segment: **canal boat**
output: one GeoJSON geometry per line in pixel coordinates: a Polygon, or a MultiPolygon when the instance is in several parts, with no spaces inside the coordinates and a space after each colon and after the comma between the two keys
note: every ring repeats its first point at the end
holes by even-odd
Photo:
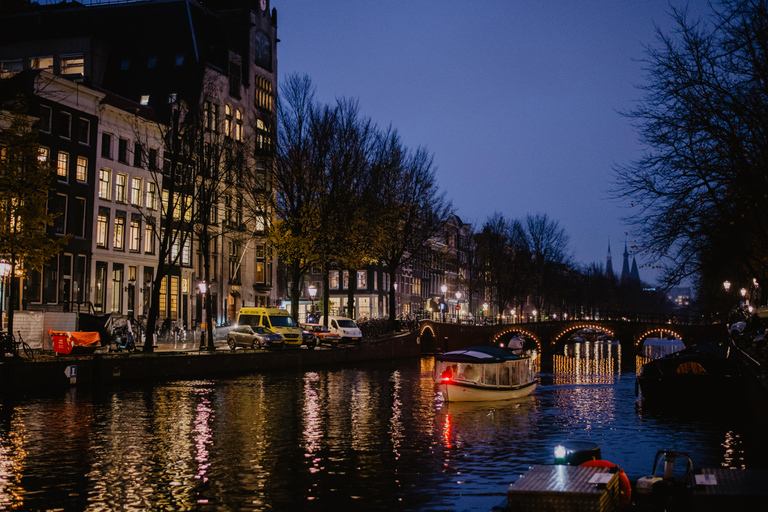
{"type": "Polygon", "coordinates": [[[695,345],[651,361],[643,365],[637,380],[636,393],[638,386],[644,400],[660,403],[675,403],[679,404],[709,402],[717,400],[730,400],[741,395],[743,379],[738,366],[730,356],[730,347],[711,345],[695,345]]]}
{"type": "Polygon", "coordinates": [[[507,400],[529,396],[536,387],[538,381],[534,362],[530,356],[517,355],[507,349],[489,346],[480,346],[444,353],[436,357],[435,380],[444,400],[448,402],[486,401],[507,400]]]}

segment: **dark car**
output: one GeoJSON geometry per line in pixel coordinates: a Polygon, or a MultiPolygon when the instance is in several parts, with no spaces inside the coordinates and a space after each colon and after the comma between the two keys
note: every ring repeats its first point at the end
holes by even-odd
{"type": "Polygon", "coordinates": [[[303,327],[302,326],[302,331],[303,341],[302,345],[306,347],[311,350],[318,346],[318,339],[316,335],[312,332],[303,327]]]}
{"type": "Polygon", "coordinates": [[[230,348],[234,350],[236,347],[257,348],[282,348],[284,345],[284,339],[282,334],[273,332],[261,326],[241,325],[228,333],[227,338],[227,342],[230,348]]]}

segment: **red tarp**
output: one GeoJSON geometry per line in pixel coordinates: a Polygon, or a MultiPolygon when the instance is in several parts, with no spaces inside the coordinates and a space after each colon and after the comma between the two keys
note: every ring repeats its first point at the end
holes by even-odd
{"type": "Polygon", "coordinates": [[[51,337],[54,351],[61,354],[70,354],[75,347],[84,351],[88,352],[93,350],[100,345],[100,336],[98,332],[84,332],[54,331],[49,328],[49,333],[51,337]]]}

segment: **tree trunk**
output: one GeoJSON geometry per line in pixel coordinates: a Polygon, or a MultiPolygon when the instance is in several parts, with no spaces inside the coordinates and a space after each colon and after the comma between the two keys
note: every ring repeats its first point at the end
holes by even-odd
{"type": "Polygon", "coordinates": [[[355,293],[357,288],[356,269],[349,269],[349,277],[347,301],[347,317],[354,320],[356,319],[356,314],[355,293]]]}

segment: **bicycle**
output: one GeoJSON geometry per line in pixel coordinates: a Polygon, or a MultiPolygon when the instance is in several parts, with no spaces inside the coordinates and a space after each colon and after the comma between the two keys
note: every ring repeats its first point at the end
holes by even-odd
{"type": "Polygon", "coordinates": [[[0,354],[11,354],[15,357],[20,356],[20,348],[26,358],[30,359],[34,359],[34,354],[33,350],[22,338],[20,331],[17,331],[18,335],[18,341],[12,333],[3,331],[0,334],[0,354]]]}

